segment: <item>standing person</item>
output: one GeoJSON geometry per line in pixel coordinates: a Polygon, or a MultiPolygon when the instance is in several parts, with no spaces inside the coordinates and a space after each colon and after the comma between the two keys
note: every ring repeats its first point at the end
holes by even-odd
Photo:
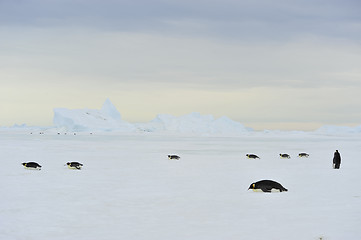
{"type": "Polygon", "coordinates": [[[339,152],[338,151],[337,149],[335,153],[334,152],[333,164],[333,168],[335,169],[339,169],[340,167],[341,161],[341,157],[339,152]]]}

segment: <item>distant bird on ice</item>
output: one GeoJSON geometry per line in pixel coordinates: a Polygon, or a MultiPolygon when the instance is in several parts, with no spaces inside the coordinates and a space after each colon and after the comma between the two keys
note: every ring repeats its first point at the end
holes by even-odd
{"type": "Polygon", "coordinates": [[[248,189],[248,190],[251,189],[256,192],[276,192],[289,191],[285,188],[279,183],[272,180],[260,180],[262,181],[255,182],[250,185],[248,189]]]}
{"type": "Polygon", "coordinates": [[[280,158],[288,158],[289,160],[290,156],[291,155],[285,154],[279,154],[280,156],[280,158]]]}
{"type": "Polygon", "coordinates": [[[178,160],[181,158],[177,155],[168,155],[168,159],[170,160],[174,160],[172,159],[177,160],[178,160]]]}
{"type": "Polygon", "coordinates": [[[69,169],[75,169],[80,170],[82,167],[84,165],[78,162],[67,162],[66,166],[67,165],[69,169]]]}
{"type": "Polygon", "coordinates": [[[298,153],[300,154],[297,156],[302,157],[308,158],[309,156],[309,154],[305,153],[298,153]]]}
{"type": "Polygon", "coordinates": [[[257,155],[253,154],[246,154],[247,157],[251,159],[260,159],[257,155]]]}
{"type": "Polygon", "coordinates": [[[34,162],[30,162],[26,163],[22,163],[22,165],[23,165],[25,169],[37,170],[41,170],[41,167],[38,163],[34,162]]]}

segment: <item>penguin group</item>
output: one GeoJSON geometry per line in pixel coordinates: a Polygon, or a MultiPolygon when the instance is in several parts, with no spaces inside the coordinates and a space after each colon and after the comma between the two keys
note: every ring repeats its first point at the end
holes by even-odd
{"type": "MultiPolygon", "coordinates": [[[[273,180],[261,180],[256,182],[251,183],[248,189],[248,190],[252,190],[255,192],[263,192],[267,193],[278,192],[284,192],[289,191],[281,184],[273,180]]],[[[34,170],[41,170],[41,165],[35,162],[25,162],[21,164],[23,165],[25,169],[34,170]]],[[[70,169],[77,170],[81,170],[83,166],[83,164],[78,162],[67,162],[65,165],[70,169]]],[[[171,154],[167,156],[169,160],[180,160],[180,156],[172,154],[171,154]]],[[[259,155],[253,154],[246,154],[246,157],[250,159],[260,159],[259,155]]],[[[285,153],[281,153],[280,155],[279,153],[280,158],[285,158],[289,159],[290,155],[285,153]]],[[[303,152],[298,154],[298,157],[305,157],[305,158],[309,157],[309,154],[303,152]]]]}
{"type": "MultiPolygon", "coordinates": [[[[281,184],[273,180],[262,180],[255,182],[251,183],[248,189],[248,190],[252,190],[255,192],[263,192],[267,193],[278,192],[287,192],[288,190],[281,184]]],[[[285,153],[281,153],[280,152],[279,157],[283,159],[290,159],[291,157],[289,154],[285,153]]],[[[250,159],[260,159],[260,157],[255,154],[246,154],[246,157],[250,159]]],[[[303,152],[302,152],[298,154],[298,157],[303,158],[308,158],[310,154],[303,152]]]]}
{"type": "MultiPolygon", "coordinates": [[[[289,159],[292,157],[289,154],[285,153],[281,153],[279,154],[280,158],[285,159],[289,159]]],[[[250,159],[260,159],[260,157],[255,154],[246,154],[246,157],[250,159]]],[[[298,154],[298,157],[303,158],[308,158],[309,156],[309,154],[304,152],[298,154]]]]}
{"type": "MultiPolygon", "coordinates": [[[[35,162],[25,162],[21,164],[23,165],[25,169],[34,170],[41,170],[41,165],[35,162]]],[[[82,164],[78,162],[67,162],[66,164],[70,170],[71,169],[81,170],[83,164],[82,164]]]]}
{"type": "MultiPolygon", "coordinates": [[[[248,189],[248,190],[252,190],[255,192],[262,192],[266,193],[279,192],[286,192],[289,190],[286,188],[281,184],[280,183],[273,180],[261,180],[256,182],[251,183],[248,189]]],[[[28,162],[26,163],[22,163],[25,169],[37,170],[41,170],[41,165],[35,162],[28,162]]],[[[83,166],[83,164],[78,162],[68,162],[64,165],[66,166],[70,169],[75,170],[81,170],[83,166]]],[[[248,159],[252,159],[256,160],[261,158],[259,156],[253,153],[249,153],[245,155],[248,159]]],[[[180,160],[180,156],[173,154],[172,154],[167,155],[167,156],[169,160],[180,160]]],[[[290,159],[291,157],[289,154],[285,153],[281,153],[280,152],[279,157],[283,159],[290,159]]],[[[298,154],[298,157],[303,158],[308,158],[310,154],[303,152],[302,152],[298,154]]]]}

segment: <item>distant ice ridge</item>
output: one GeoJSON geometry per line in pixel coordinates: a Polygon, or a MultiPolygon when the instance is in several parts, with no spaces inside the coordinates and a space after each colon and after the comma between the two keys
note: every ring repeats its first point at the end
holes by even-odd
{"type": "Polygon", "coordinates": [[[151,121],[147,123],[141,124],[137,124],[138,128],[144,131],[153,132],[161,132],[184,133],[207,134],[238,134],[248,132],[253,130],[246,127],[240,123],[232,120],[224,116],[220,118],[216,119],[211,115],[202,115],[196,112],[190,114],[178,117],[166,114],[159,114],[156,118],[151,121]]]}
{"type": "Polygon", "coordinates": [[[56,127],[65,131],[109,131],[130,132],[134,132],[136,129],[134,125],[122,120],[120,114],[117,110],[115,106],[107,99],[100,110],[88,109],[77,109],[55,108],[53,122],[56,127]]]}
{"type": "Polygon", "coordinates": [[[316,130],[317,133],[334,134],[351,133],[361,133],[361,124],[360,126],[352,127],[345,126],[341,126],[325,125],[316,130]]]}
{"type": "Polygon", "coordinates": [[[66,131],[75,131],[79,132],[86,131],[106,131],[129,132],[161,132],[184,133],[207,134],[238,134],[250,131],[253,129],[246,127],[240,123],[232,120],[225,116],[220,118],[216,119],[211,115],[202,115],[199,113],[193,113],[178,117],[166,114],[159,114],[152,121],[145,123],[129,123],[121,119],[121,115],[113,104],[107,99],[100,110],[88,109],[77,109],[55,108],[53,123],[59,130],[66,131]]]}

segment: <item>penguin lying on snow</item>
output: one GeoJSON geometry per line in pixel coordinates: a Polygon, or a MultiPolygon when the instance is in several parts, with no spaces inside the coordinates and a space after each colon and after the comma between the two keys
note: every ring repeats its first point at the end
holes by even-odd
{"type": "Polygon", "coordinates": [[[286,154],[280,154],[280,158],[288,158],[289,160],[290,156],[291,155],[286,154]]]}
{"type": "Polygon", "coordinates": [[[298,153],[300,154],[297,156],[301,157],[305,157],[305,158],[309,157],[309,154],[305,153],[298,153]]]}
{"type": "Polygon", "coordinates": [[[247,157],[251,159],[258,159],[256,158],[260,159],[257,155],[253,154],[246,154],[247,157]]]}
{"type": "Polygon", "coordinates": [[[288,191],[287,189],[283,187],[280,183],[270,180],[262,180],[251,184],[248,190],[251,189],[256,192],[261,192],[259,191],[266,192],[277,192],[288,191]]]}
{"type": "Polygon", "coordinates": [[[67,165],[69,169],[75,169],[80,170],[83,165],[84,164],[82,164],[78,162],[67,162],[67,165]]]}
{"type": "Polygon", "coordinates": [[[176,159],[174,160],[178,160],[181,158],[177,155],[168,155],[168,159],[171,160],[176,159]]]}
{"type": "Polygon", "coordinates": [[[38,163],[34,162],[29,162],[27,163],[22,163],[22,164],[26,170],[27,169],[40,170],[41,170],[41,167],[38,163]]]}

